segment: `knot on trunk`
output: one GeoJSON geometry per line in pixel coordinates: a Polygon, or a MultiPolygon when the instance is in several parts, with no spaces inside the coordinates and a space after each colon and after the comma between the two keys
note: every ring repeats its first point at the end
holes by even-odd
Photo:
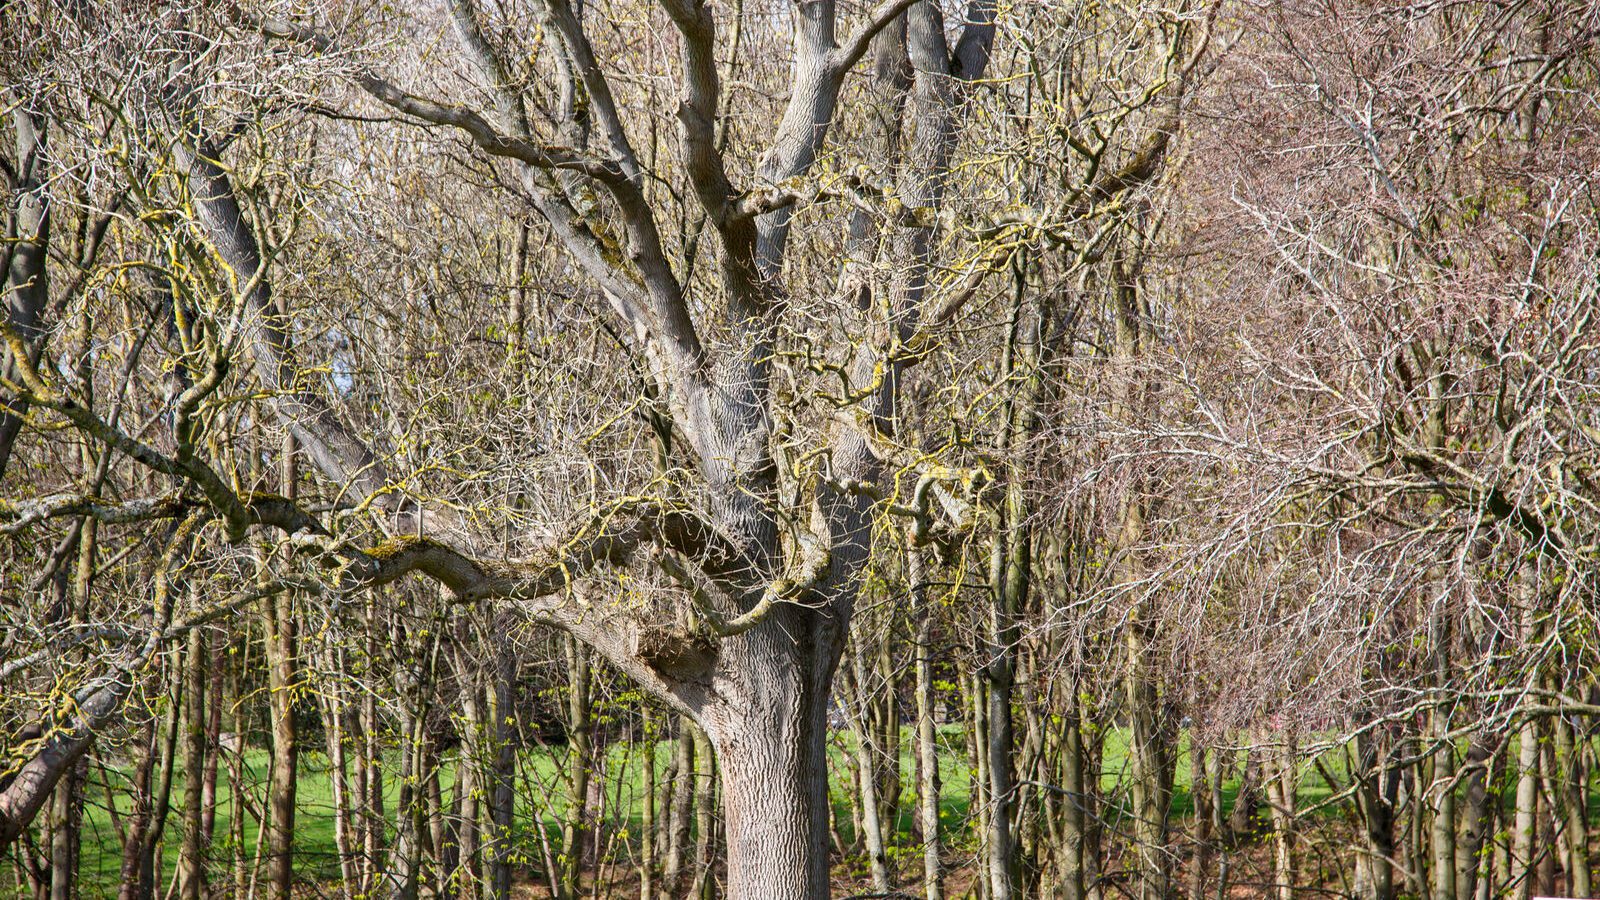
{"type": "Polygon", "coordinates": [[[680,626],[643,626],[635,635],[634,654],[649,667],[664,676],[680,679],[702,675],[710,669],[716,655],[716,644],[708,635],[680,626]]]}

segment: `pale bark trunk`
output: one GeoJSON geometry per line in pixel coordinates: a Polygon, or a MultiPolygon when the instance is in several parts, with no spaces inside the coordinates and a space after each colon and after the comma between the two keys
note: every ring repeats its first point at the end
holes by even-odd
{"type": "MultiPolygon", "coordinates": [[[[290,900],[293,888],[293,861],[299,743],[293,703],[297,677],[297,639],[292,593],[284,592],[270,599],[266,621],[266,643],[272,739],[272,762],[269,789],[269,823],[267,837],[268,896],[273,900],[290,900]]],[[[293,499],[296,489],[295,440],[287,436],[283,444],[281,485],[284,495],[293,499]]]]}
{"type": "MultiPolygon", "coordinates": [[[[732,900],[810,900],[828,896],[826,713],[830,664],[825,671],[813,670],[810,678],[796,671],[764,677],[746,685],[747,701],[718,708],[705,724],[717,754],[716,763],[723,794],[723,828],[727,851],[726,895],[732,900]]],[[[784,652],[771,644],[781,630],[772,628],[761,635],[763,647],[740,648],[752,652],[784,652]]],[[[795,632],[808,627],[809,622],[789,622],[795,632]]]]}
{"type": "Polygon", "coordinates": [[[52,804],[50,835],[49,900],[72,900],[77,892],[81,843],[81,828],[87,765],[87,759],[81,758],[57,784],[52,804]]]}
{"type": "Polygon", "coordinates": [[[1554,745],[1552,749],[1556,784],[1554,790],[1561,815],[1560,827],[1567,880],[1567,895],[1574,897],[1591,897],[1591,872],[1587,847],[1587,772],[1571,722],[1564,716],[1557,716],[1553,721],[1554,745]]]}
{"type": "Polygon", "coordinates": [[[880,815],[882,804],[879,796],[877,752],[874,743],[876,735],[871,727],[866,677],[861,657],[864,648],[858,645],[850,655],[851,677],[848,682],[854,686],[854,713],[852,720],[855,742],[857,786],[860,802],[861,837],[868,856],[873,891],[882,894],[889,893],[891,879],[885,844],[883,821],[880,815]]]}
{"type": "Polygon", "coordinates": [[[1537,851],[1539,800],[1539,732],[1537,719],[1527,718],[1518,733],[1518,766],[1511,848],[1510,893],[1515,900],[1529,900],[1537,877],[1535,856],[1537,851]]]}
{"type": "Polygon", "coordinates": [[[717,837],[716,818],[718,771],[715,755],[708,736],[701,730],[695,730],[697,764],[695,775],[697,789],[695,860],[695,878],[688,896],[700,900],[714,900],[717,894],[717,881],[713,870],[717,856],[717,837]]]}
{"type": "Polygon", "coordinates": [[[1456,773],[1453,747],[1447,747],[1435,756],[1433,782],[1435,795],[1432,813],[1431,844],[1432,895],[1435,900],[1456,900],[1457,888],[1456,854],[1457,819],[1454,780],[1456,773]]]}
{"type": "Polygon", "coordinates": [[[667,828],[667,840],[661,888],[663,897],[676,897],[681,888],[684,861],[690,837],[692,807],[694,794],[694,742],[692,721],[686,716],[680,716],[673,769],[674,777],[671,782],[673,789],[670,801],[667,828]]]}
{"type": "MultiPolygon", "coordinates": [[[[347,695],[339,678],[333,678],[320,694],[325,741],[328,758],[335,845],[339,858],[341,894],[348,899],[360,885],[352,837],[352,809],[349,764],[346,745],[347,695]]],[[[329,648],[325,653],[325,664],[332,672],[345,672],[344,651],[338,648],[329,648]]]]}
{"type": "Polygon", "coordinates": [[[934,719],[933,648],[933,613],[928,596],[928,577],[923,550],[913,545],[907,548],[907,564],[915,622],[916,747],[919,779],[917,791],[919,828],[922,836],[923,893],[926,900],[943,900],[943,868],[941,856],[940,821],[939,810],[941,789],[938,757],[937,727],[934,719]]]}
{"type": "Polygon", "coordinates": [[[1274,871],[1275,895],[1281,900],[1293,900],[1296,893],[1297,875],[1294,860],[1295,822],[1297,798],[1297,773],[1298,757],[1295,744],[1290,740],[1281,749],[1273,775],[1268,787],[1274,828],[1274,871]]]}

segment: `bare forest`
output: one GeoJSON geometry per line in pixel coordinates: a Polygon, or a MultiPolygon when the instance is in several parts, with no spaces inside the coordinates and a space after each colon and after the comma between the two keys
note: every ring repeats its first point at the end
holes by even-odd
{"type": "Polygon", "coordinates": [[[0,898],[162,900],[619,898],[1093,900],[1480,900],[1600,894],[1600,4],[1564,0],[0,0],[0,898]]]}

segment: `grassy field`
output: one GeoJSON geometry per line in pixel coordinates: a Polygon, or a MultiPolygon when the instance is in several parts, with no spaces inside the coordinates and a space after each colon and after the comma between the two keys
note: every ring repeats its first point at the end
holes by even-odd
{"type": "MultiPolygon", "coordinates": [[[[331,784],[325,755],[304,753],[297,788],[296,867],[301,879],[311,882],[337,879],[339,869],[334,830],[331,784]]],[[[108,806],[108,794],[126,814],[128,794],[117,789],[120,772],[91,771],[85,818],[81,870],[85,898],[115,893],[122,853],[108,806]],[[112,790],[107,791],[105,779],[111,778],[112,790]]],[[[533,828],[541,825],[554,834],[566,808],[562,778],[564,747],[537,748],[524,754],[518,773],[517,840],[529,859],[539,858],[533,828]]],[[[645,759],[644,744],[617,744],[607,750],[607,809],[635,835],[639,832],[645,759]]],[[[952,726],[941,735],[946,752],[941,755],[942,809],[946,840],[958,848],[971,843],[964,826],[968,814],[970,773],[959,728],[952,726]]],[[[210,851],[215,866],[223,867],[233,856],[232,818],[238,811],[225,766],[219,774],[215,835],[210,851]]],[[[1108,797],[1119,797],[1126,760],[1126,734],[1116,731],[1106,736],[1102,786],[1108,797]]],[[[269,763],[265,750],[252,750],[245,753],[243,787],[249,808],[260,809],[269,763]]],[[[175,772],[170,817],[162,848],[165,877],[171,878],[177,863],[178,819],[182,794],[182,772],[175,772]]],[[[909,733],[903,742],[902,767],[906,789],[899,828],[903,835],[911,830],[913,791],[909,733]]],[[[1189,768],[1185,749],[1177,770],[1173,814],[1182,819],[1192,808],[1189,793],[1189,768]]],[[[833,798],[841,831],[849,838],[849,810],[844,786],[838,783],[848,770],[835,764],[833,798]]],[[[1309,768],[1302,779],[1301,798],[1308,805],[1327,798],[1330,790],[1316,771],[1309,768]]],[[[244,843],[246,856],[254,855],[258,833],[257,819],[246,813],[244,843]]],[[[664,772],[674,747],[665,741],[653,747],[657,774],[664,772]]],[[[385,778],[386,810],[392,815],[400,791],[397,777],[385,778]]],[[[445,804],[450,803],[453,763],[447,759],[440,772],[445,804]]],[[[830,750],[836,757],[850,749],[847,740],[836,737],[830,750]]],[[[1224,785],[1224,800],[1230,803],[1238,785],[1224,785]]],[[[391,755],[386,761],[388,774],[397,770],[399,761],[391,755]]]]}

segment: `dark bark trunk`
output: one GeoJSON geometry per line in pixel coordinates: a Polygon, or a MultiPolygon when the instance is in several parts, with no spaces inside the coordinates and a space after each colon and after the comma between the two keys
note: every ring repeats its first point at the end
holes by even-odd
{"type": "Polygon", "coordinates": [[[206,870],[203,812],[205,787],[207,710],[206,705],[207,666],[209,662],[204,629],[190,631],[185,652],[183,673],[186,680],[186,694],[183,713],[184,723],[183,762],[185,785],[182,831],[178,868],[178,897],[182,900],[199,900],[205,890],[206,870]]]}
{"type": "Polygon", "coordinates": [[[1194,848],[1190,863],[1188,894],[1190,900],[1205,900],[1213,837],[1212,824],[1216,804],[1215,787],[1210,778],[1210,769],[1207,762],[1208,752],[1191,730],[1189,751],[1190,765],[1190,795],[1192,799],[1193,842],[1194,848]]]}
{"type": "Polygon", "coordinates": [[[592,759],[590,669],[588,649],[571,637],[565,641],[568,665],[567,730],[567,770],[568,785],[561,851],[562,874],[561,878],[562,896],[568,900],[579,896],[581,889],[580,877],[586,856],[588,831],[586,817],[592,759]]]}

